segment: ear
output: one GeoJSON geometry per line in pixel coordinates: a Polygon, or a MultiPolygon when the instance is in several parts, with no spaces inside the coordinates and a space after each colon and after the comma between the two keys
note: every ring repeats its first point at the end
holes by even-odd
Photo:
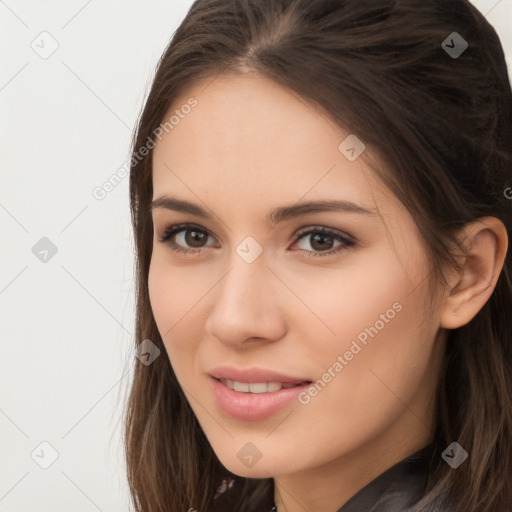
{"type": "Polygon", "coordinates": [[[505,226],[499,219],[492,217],[484,217],[474,222],[467,224],[459,234],[467,251],[466,255],[461,257],[461,270],[452,275],[449,295],[445,300],[441,310],[440,326],[447,329],[454,329],[469,323],[485,304],[494,290],[503,266],[508,246],[508,238],[505,226]]]}

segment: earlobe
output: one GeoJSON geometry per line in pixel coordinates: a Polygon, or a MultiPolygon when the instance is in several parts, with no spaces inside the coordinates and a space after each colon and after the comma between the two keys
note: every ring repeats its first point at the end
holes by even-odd
{"type": "Polygon", "coordinates": [[[492,294],[496,285],[504,263],[508,245],[508,238],[505,226],[499,219],[492,217],[486,217],[466,225],[461,233],[464,245],[467,249],[467,255],[462,258],[461,270],[454,278],[453,283],[441,309],[440,326],[447,329],[454,329],[469,323],[483,307],[492,294]]]}

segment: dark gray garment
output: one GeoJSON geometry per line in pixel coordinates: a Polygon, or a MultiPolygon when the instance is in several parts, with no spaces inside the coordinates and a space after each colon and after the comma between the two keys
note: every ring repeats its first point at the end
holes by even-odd
{"type": "MultiPolygon", "coordinates": [[[[337,512],[413,512],[415,506],[421,499],[426,486],[428,474],[428,466],[432,453],[433,445],[429,444],[391,467],[370,482],[347,501],[337,512]]],[[[439,504],[432,508],[427,509],[439,512],[448,512],[447,508],[439,504]]]]}

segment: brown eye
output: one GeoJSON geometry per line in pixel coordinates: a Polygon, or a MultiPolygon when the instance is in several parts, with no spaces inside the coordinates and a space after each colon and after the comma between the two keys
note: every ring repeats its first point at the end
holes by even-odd
{"type": "MultiPolygon", "coordinates": [[[[305,241],[309,241],[309,245],[312,249],[304,248],[298,248],[309,257],[329,256],[334,255],[355,246],[356,242],[352,239],[345,236],[339,232],[330,230],[324,227],[317,227],[304,230],[297,235],[295,245],[300,242],[305,241]]],[[[164,243],[170,246],[171,250],[181,253],[190,253],[193,255],[200,254],[203,248],[208,248],[207,240],[211,236],[207,229],[191,224],[170,225],[165,231],[163,235],[159,238],[159,242],[164,243]]]]}
{"type": "Polygon", "coordinates": [[[184,240],[186,244],[192,247],[202,247],[202,244],[207,240],[208,236],[205,232],[200,231],[196,229],[187,229],[182,231],[186,234],[184,236],[184,240]]]}
{"type": "Polygon", "coordinates": [[[308,255],[313,257],[334,255],[355,245],[355,242],[337,232],[332,231],[325,228],[313,228],[302,232],[297,235],[299,243],[303,240],[308,241],[312,250],[302,248],[308,255]],[[332,245],[337,241],[339,242],[337,246],[332,245]]]}
{"type": "Polygon", "coordinates": [[[159,238],[159,242],[167,244],[175,251],[187,253],[190,252],[199,252],[203,247],[207,247],[206,243],[208,239],[209,235],[208,231],[200,227],[188,224],[182,224],[180,225],[174,225],[167,228],[162,237],[159,238]]]}

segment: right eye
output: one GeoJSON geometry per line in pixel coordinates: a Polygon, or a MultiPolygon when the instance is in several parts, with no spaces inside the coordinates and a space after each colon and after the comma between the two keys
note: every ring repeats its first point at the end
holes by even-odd
{"type": "Polygon", "coordinates": [[[200,253],[202,248],[207,246],[201,244],[211,236],[206,229],[196,225],[195,224],[184,224],[172,225],[166,228],[164,235],[158,238],[159,242],[168,245],[173,251],[183,253],[192,253],[196,254],[200,253]]]}

